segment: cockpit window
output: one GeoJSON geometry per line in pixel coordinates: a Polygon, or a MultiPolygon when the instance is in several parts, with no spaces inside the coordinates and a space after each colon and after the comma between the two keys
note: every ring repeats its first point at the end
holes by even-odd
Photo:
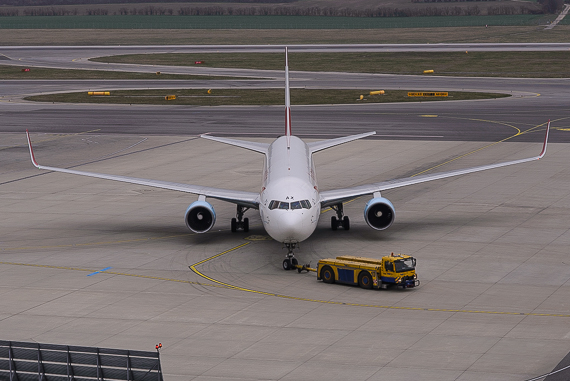
{"type": "Polygon", "coordinates": [[[275,200],[271,200],[268,206],[269,210],[278,209],[287,210],[292,209],[290,210],[303,209],[309,209],[311,208],[311,204],[308,200],[294,201],[290,203],[288,202],[279,201],[275,200]]]}

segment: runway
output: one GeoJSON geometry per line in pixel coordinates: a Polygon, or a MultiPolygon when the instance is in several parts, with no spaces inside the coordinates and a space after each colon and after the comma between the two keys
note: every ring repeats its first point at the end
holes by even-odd
{"type": "MultiPolygon", "coordinates": [[[[330,212],[324,213],[315,234],[302,244],[297,256],[302,264],[347,253],[373,257],[399,252],[416,256],[422,286],[413,290],[370,291],[318,282],[315,275],[281,270],[285,249],[267,237],[254,210],[247,213],[253,227],[249,233],[231,234],[228,225],[236,207],[216,200],[217,225],[208,234],[194,235],[185,228],[182,215],[195,196],[36,170],[30,163],[23,130],[30,129],[38,162],[53,166],[73,166],[84,170],[258,192],[262,162],[260,155],[195,137],[206,131],[268,142],[283,131],[283,107],[181,107],[36,104],[20,100],[22,96],[37,92],[105,87],[124,88],[141,85],[126,81],[100,83],[85,81],[3,81],[0,90],[0,216],[0,339],[147,350],[161,341],[165,380],[379,380],[526,380],[551,371],[567,356],[570,337],[570,262],[567,257],[570,238],[569,138],[568,79],[550,80],[378,76],[332,73],[293,73],[293,86],[451,87],[516,92],[514,97],[485,101],[343,106],[292,106],[293,132],[311,140],[376,130],[379,137],[351,143],[314,155],[321,190],[410,176],[429,169],[448,170],[538,155],[545,123],[550,117],[554,129],[546,157],[537,162],[384,192],[396,207],[396,222],[382,233],[368,228],[362,216],[366,197],[344,205],[352,230],[332,232],[329,226],[330,212]]],[[[257,73],[268,79],[243,81],[244,86],[281,85],[279,74],[257,73]]]]}

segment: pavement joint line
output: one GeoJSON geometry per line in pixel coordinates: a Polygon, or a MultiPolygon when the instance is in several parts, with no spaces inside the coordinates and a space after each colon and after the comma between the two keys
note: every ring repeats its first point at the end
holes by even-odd
{"type": "MultiPolygon", "coordinates": [[[[52,141],[67,137],[72,136],[82,135],[99,131],[102,129],[95,129],[93,130],[85,131],[77,133],[65,134],[52,134],[52,137],[37,141],[37,142],[34,143],[40,143],[52,141]]],[[[20,145],[15,145],[3,147],[0,147],[0,150],[12,148],[23,147],[28,145],[26,144],[18,144],[20,145]]]]}
{"type": "Polygon", "coordinates": [[[105,270],[105,269],[97,271],[94,273],[92,269],[77,268],[73,267],[59,266],[50,265],[32,264],[13,262],[0,262],[0,265],[6,265],[23,266],[45,268],[76,271],[89,272],[93,274],[98,273],[134,277],[167,281],[181,283],[189,284],[212,287],[225,288],[229,288],[224,286],[223,287],[217,284],[209,284],[198,282],[169,278],[136,274],[118,272],[105,270]]]}
{"type": "Polygon", "coordinates": [[[168,239],[193,235],[192,233],[186,233],[182,234],[159,237],[141,238],[128,240],[106,241],[88,243],[68,244],[59,245],[43,246],[32,246],[20,247],[4,248],[0,248],[0,252],[3,251],[17,251],[28,250],[49,249],[66,248],[86,246],[108,245],[129,243],[168,239]]]}
{"type": "Polygon", "coordinates": [[[487,120],[479,119],[468,119],[470,120],[483,121],[497,124],[501,124],[516,129],[517,133],[513,135],[503,139],[496,142],[490,143],[480,148],[459,156],[420,172],[413,175],[410,177],[414,177],[423,174],[432,170],[439,167],[454,161],[468,156],[478,152],[502,142],[509,140],[518,136],[532,132],[546,123],[540,124],[530,128],[524,131],[512,125],[507,123],[487,120]]]}
{"type": "MultiPolygon", "coordinates": [[[[518,128],[510,124],[502,122],[488,120],[478,119],[468,119],[470,120],[474,120],[487,122],[506,125],[506,126],[511,127],[517,130],[517,133],[511,136],[496,142],[490,143],[480,148],[456,157],[445,162],[439,164],[410,176],[410,177],[414,177],[425,173],[433,170],[439,167],[454,161],[468,156],[483,150],[497,144],[513,138],[520,135],[532,132],[535,129],[545,124],[541,124],[530,128],[524,131],[522,131],[518,128]]],[[[329,207],[321,210],[321,215],[333,209],[329,207]]],[[[362,196],[356,198],[343,203],[343,204],[347,204],[356,200],[362,197],[362,196]]]]}
{"type": "Polygon", "coordinates": [[[237,286],[217,280],[200,272],[196,267],[226,254],[242,248],[253,242],[247,242],[212,256],[189,266],[190,269],[199,276],[223,286],[226,288],[246,292],[293,300],[335,305],[343,305],[357,307],[367,307],[371,308],[422,311],[444,312],[457,313],[488,314],[527,316],[560,317],[570,318],[570,314],[527,313],[523,312],[493,311],[453,309],[444,309],[421,307],[389,306],[370,304],[352,303],[328,300],[313,299],[280,294],[264,291],[249,289],[237,286]]]}
{"type": "MultiPolygon", "coordinates": [[[[342,305],[354,307],[362,307],[382,309],[418,311],[443,312],[454,313],[489,314],[502,315],[528,316],[547,317],[559,317],[570,318],[570,314],[527,313],[519,312],[471,310],[453,309],[447,309],[420,307],[415,307],[353,303],[330,300],[324,300],[298,297],[244,288],[219,281],[200,272],[194,267],[251,244],[251,242],[247,242],[239,245],[189,266],[189,267],[198,275],[215,283],[213,284],[177,279],[112,271],[102,270],[98,273],[105,274],[141,278],[195,285],[228,289],[281,298],[285,299],[317,303],[333,305],[342,305]]],[[[90,269],[61,266],[34,264],[11,262],[0,262],[0,265],[5,265],[24,266],[55,269],[88,272],[94,272],[90,269]]]]}
{"type": "MultiPolygon", "coordinates": [[[[369,304],[351,303],[327,300],[323,300],[298,297],[257,290],[248,289],[227,283],[219,281],[200,272],[195,267],[251,244],[251,241],[239,245],[198,262],[188,267],[196,274],[214,283],[215,284],[206,284],[197,282],[152,276],[108,271],[111,267],[97,271],[87,276],[101,273],[144,278],[190,284],[231,289],[246,292],[288,299],[328,304],[388,309],[432,311],[441,312],[463,313],[494,314],[529,316],[570,317],[570,314],[525,313],[519,312],[489,311],[450,309],[441,309],[421,307],[387,306],[369,304]]],[[[182,234],[173,236],[145,238],[139,239],[78,244],[32,247],[10,248],[2,248],[0,251],[56,248],[116,244],[173,238],[188,235],[190,234],[182,234]]],[[[507,123],[492,121],[487,121],[493,123],[503,124],[517,130],[517,133],[511,136],[460,156],[411,176],[413,177],[431,170],[455,160],[459,159],[520,135],[532,132],[545,124],[540,124],[523,131],[516,127],[507,123]]],[[[92,271],[94,270],[59,266],[41,265],[7,262],[0,262],[0,264],[29,266],[80,271],[92,271]]],[[[328,208],[320,212],[323,213],[332,209],[328,208]]],[[[94,132],[88,131],[83,133],[94,132]]]]}

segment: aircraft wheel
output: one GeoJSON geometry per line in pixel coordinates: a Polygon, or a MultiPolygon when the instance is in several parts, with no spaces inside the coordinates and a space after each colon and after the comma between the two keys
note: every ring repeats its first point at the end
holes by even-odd
{"type": "Polygon", "coordinates": [[[342,221],[343,228],[348,231],[350,228],[350,221],[348,217],[349,216],[344,216],[343,220],[342,221]]]}
{"type": "Polygon", "coordinates": [[[249,220],[248,218],[244,218],[243,220],[244,232],[249,232],[249,220]]]}
{"type": "Polygon", "coordinates": [[[324,283],[328,283],[331,284],[335,282],[335,275],[333,269],[329,266],[325,266],[321,269],[321,273],[320,276],[324,283]]]}
{"type": "Polygon", "coordinates": [[[369,272],[366,271],[362,271],[359,275],[358,279],[358,283],[361,288],[366,289],[371,289],[372,287],[372,278],[369,272]]]}
{"type": "Polygon", "coordinates": [[[338,229],[338,220],[336,216],[332,216],[331,219],[331,228],[334,232],[335,231],[338,229]]]}
{"type": "Polygon", "coordinates": [[[232,218],[231,221],[231,232],[236,232],[237,230],[237,222],[236,218],[232,218]]]}
{"type": "Polygon", "coordinates": [[[283,269],[287,271],[292,269],[293,268],[290,259],[285,259],[283,262],[283,269]]]}

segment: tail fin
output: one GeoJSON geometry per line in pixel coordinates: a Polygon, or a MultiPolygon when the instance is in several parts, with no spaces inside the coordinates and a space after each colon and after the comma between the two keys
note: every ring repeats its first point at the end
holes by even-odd
{"type": "Polygon", "coordinates": [[[286,108],[285,123],[285,127],[286,129],[285,134],[287,137],[287,145],[290,149],[290,138],[292,134],[291,129],[291,125],[290,102],[290,93],[289,78],[288,55],[288,49],[289,48],[285,47],[285,103],[286,108]]]}

